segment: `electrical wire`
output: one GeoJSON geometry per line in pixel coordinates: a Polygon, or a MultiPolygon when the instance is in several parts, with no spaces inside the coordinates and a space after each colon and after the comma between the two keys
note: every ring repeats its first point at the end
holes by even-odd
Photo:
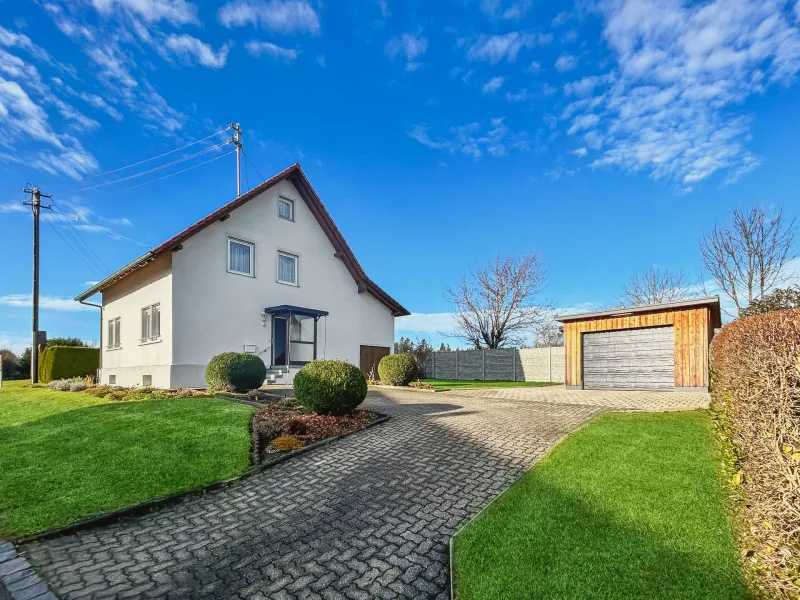
{"type": "Polygon", "coordinates": [[[203,154],[210,152],[228,144],[228,141],[209,147],[190,155],[150,169],[145,171],[108,182],[105,182],[88,187],[71,190],[63,193],[69,194],[87,191],[134,179],[192,159],[203,154]]]}
{"type": "Polygon", "coordinates": [[[245,166],[245,173],[246,179],[247,191],[249,191],[251,189],[249,183],[249,176],[247,167],[247,163],[246,159],[244,164],[245,166]]]}
{"type": "Polygon", "coordinates": [[[108,269],[102,260],[89,245],[81,233],[53,201],[52,205],[55,210],[51,213],[63,229],[65,234],[71,239],[77,249],[81,251],[87,259],[93,263],[101,273],[107,273],[108,269]]]}
{"type": "Polygon", "coordinates": [[[259,176],[262,180],[262,182],[265,182],[266,180],[261,174],[258,170],[256,166],[252,162],[246,154],[243,147],[242,148],[242,152],[245,157],[247,163],[248,162],[249,162],[259,176]]]}
{"type": "Polygon", "coordinates": [[[96,275],[100,277],[105,277],[106,272],[99,271],[97,267],[87,260],[84,255],[79,252],[73,244],[66,239],[56,227],[52,224],[50,220],[45,220],[45,221],[65,244],[76,256],[80,260],[96,275]]]}
{"type": "Polygon", "coordinates": [[[149,162],[179,151],[209,139],[227,131],[231,128],[226,126],[226,128],[210,135],[180,147],[158,155],[121,167],[88,176],[79,181],[86,181],[94,178],[113,173],[149,162]]]}
{"type": "Polygon", "coordinates": [[[196,164],[186,168],[163,176],[158,178],[135,185],[124,188],[120,190],[113,190],[102,193],[92,197],[93,200],[110,194],[117,194],[159,181],[185,172],[195,168],[209,163],[230,155],[233,154],[234,150],[231,151],[202,162],[196,164]]]}

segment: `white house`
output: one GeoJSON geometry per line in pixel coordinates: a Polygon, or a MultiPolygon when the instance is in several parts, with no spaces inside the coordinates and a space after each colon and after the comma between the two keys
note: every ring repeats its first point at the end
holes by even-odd
{"type": "Polygon", "coordinates": [[[315,357],[350,361],[368,372],[380,357],[393,351],[394,317],[408,315],[408,311],[368,278],[298,164],[294,164],[122,268],[75,298],[80,302],[102,292],[101,383],[129,386],[138,385],[169,388],[205,386],[204,371],[211,357],[225,351],[254,352],[270,369],[270,379],[290,383],[298,368],[315,357]]]}

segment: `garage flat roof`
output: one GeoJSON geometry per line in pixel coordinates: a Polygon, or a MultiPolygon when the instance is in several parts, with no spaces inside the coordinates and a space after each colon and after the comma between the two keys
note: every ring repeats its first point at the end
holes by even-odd
{"type": "Polygon", "coordinates": [[[719,296],[708,296],[710,297],[694,298],[674,302],[659,304],[644,305],[629,307],[623,307],[600,311],[557,315],[553,318],[557,321],[562,322],[588,319],[602,317],[608,317],[625,316],[640,313],[668,311],[681,308],[708,306],[712,311],[712,320],[715,327],[721,327],[721,318],[719,296]]]}

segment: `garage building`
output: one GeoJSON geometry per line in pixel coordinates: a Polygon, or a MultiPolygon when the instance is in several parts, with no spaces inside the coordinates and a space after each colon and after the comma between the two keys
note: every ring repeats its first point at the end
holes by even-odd
{"type": "Polygon", "coordinates": [[[565,383],[569,389],[622,390],[663,390],[707,392],[709,384],[709,345],[715,329],[721,327],[719,296],[714,296],[655,305],[649,305],[587,313],[560,315],[555,319],[563,324],[566,361],[565,383]]]}

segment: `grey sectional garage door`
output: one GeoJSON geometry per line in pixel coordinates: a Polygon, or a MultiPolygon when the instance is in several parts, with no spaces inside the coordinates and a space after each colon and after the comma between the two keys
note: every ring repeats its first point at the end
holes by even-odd
{"type": "Polygon", "coordinates": [[[585,389],[630,389],[643,390],[674,389],[674,337],[673,326],[638,329],[588,333],[583,333],[583,381],[585,389]]]}

